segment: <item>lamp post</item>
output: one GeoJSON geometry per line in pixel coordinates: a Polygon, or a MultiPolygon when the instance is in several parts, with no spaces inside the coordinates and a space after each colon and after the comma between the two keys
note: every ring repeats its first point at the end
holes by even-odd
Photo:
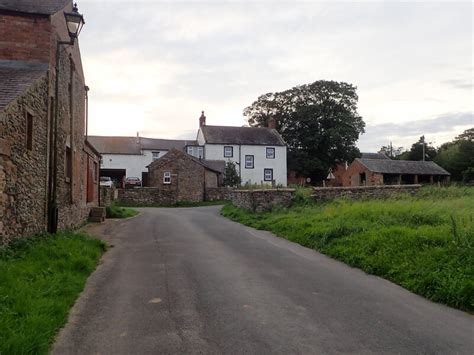
{"type": "Polygon", "coordinates": [[[52,148],[53,150],[53,159],[51,163],[52,170],[50,173],[50,177],[52,181],[51,185],[52,189],[48,209],[48,231],[51,233],[57,233],[58,217],[57,194],[57,167],[58,145],[58,130],[59,108],[59,86],[60,64],[60,50],[62,46],[73,46],[81,31],[84,24],[85,24],[83,15],[78,12],[77,4],[74,4],[72,12],[65,12],[64,15],[70,41],[57,41],[55,71],[55,92],[53,134],[52,148]]]}

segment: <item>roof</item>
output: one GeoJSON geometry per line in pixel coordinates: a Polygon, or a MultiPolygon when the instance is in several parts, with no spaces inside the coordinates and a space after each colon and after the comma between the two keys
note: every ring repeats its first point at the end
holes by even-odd
{"type": "Polygon", "coordinates": [[[227,144],[250,145],[261,145],[284,146],[285,143],[279,133],[274,129],[263,127],[243,127],[221,126],[206,126],[200,127],[206,143],[213,144],[227,144]]]}
{"type": "Polygon", "coordinates": [[[362,152],[361,154],[361,158],[364,159],[390,159],[389,157],[382,153],[366,153],[362,152]]]}
{"type": "Polygon", "coordinates": [[[0,109],[5,107],[18,96],[22,94],[35,83],[46,75],[48,68],[48,63],[33,63],[20,61],[4,60],[0,60],[0,109]]]}
{"type": "Polygon", "coordinates": [[[63,9],[67,4],[72,3],[72,0],[0,0],[0,10],[6,10],[10,11],[26,13],[35,14],[50,15],[55,13],[63,9]]]}
{"type": "MultiPolygon", "coordinates": [[[[181,150],[175,149],[171,149],[167,154],[154,161],[146,167],[150,168],[149,169],[153,167],[157,167],[161,165],[169,162],[170,160],[175,159],[180,156],[187,158],[209,170],[221,174],[225,171],[224,170],[220,170],[220,166],[216,163],[221,161],[213,161],[207,160],[209,161],[199,159],[193,156],[188,154],[181,150]]],[[[224,160],[221,162],[225,164],[224,160]]]]}
{"type": "Polygon", "coordinates": [[[417,161],[374,159],[357,158],[356,161],[359,161],[371,171],[373,172],[391,174],[428,175],[451,175],[449,173],[434,162],[430,161],[417,161]]]}
{"type": "Polygon", "coordinates": [[[102,136],[88,136],[88,140],[94,145],[101,154],[125,154],[140,155],[142,150],[169,150],[173,149],[184,150],[186,145],[195,145],[197,141],[183,140],[157,139],[141,137],[124,137],[102,136]]]}
{"type": "Polygon", "coordinates": [[[200,161],[212,170],[220,172],[222,175],[223,173],[224,175],[226,162],[223,160],[202,160],[200,161]]]}

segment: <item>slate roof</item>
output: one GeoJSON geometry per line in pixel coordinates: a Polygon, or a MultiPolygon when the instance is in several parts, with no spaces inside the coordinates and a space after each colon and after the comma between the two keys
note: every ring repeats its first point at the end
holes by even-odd
{"type": "Polygon", "coordinates": [[[48,69],[48,64],[42,63],[32,63],[20,61],[4,60],[0,60],[0,109],[4,108],[13,100],[25,92],[35,83],[42,78],[45,77],[48,69]]]}
{"type": "Polygon", "coordinates": [[[101,154],[123,154],[140,155],[142,149],[147,150],[169,150],[173,149],[184,150],[186,145],[192,145],[196,144],[196,141],[188,140],[179,140],[157,139],[141,137],[124,137],[102,136],[88,136],[88,140],[92,143],[101,154]]]}
{"type": "Polygon", "coordinates": [[[220,172],[222,175],[223,173],[224,175],[226,162],[223,160],[202,160],[203,163],[212,170],[220,172]]]}
{"type": "MultiPolygon", "coordinates": [[[[157,167],[165,163],[169,162],[170,159],[175,159],[180,155],[189,159],[200,165],[201,165],[207,169],[215,172],[221,174],[225,171],[218,170],[221,168],[215,163],[220,161],[202,160],[190,155],[185,152],[181,150],[175,149],[171,149],[170,152],[156,160],[147,166],[149,168],[153,167],[157,167]]],[[[225,164],[224,160],[221,162],[225,164]]]]}
{"type": "Polygon", "coordinates": [[[55,13],[63,9],[67,4],[72,2],[72,0],[0,0],[0,10],[5,10],[26,13],[35,14],[50,15],[55,13]]]}
{"type": "Polygon", "coordinates": [[[366,153],[362,152],[361,154],[361,158],[364,159],[390,159],[389,157],[382,153],[366,153]]]}
{"type": "Polygon", "coordinates": [[[264,127],[242,127],[220,126],[207,126],[200,127],[206,142],[206,143],[215,144],[258,145],[285,146],[285,143],[282,138],[276,130],[264,127]]]}
{"type": "Polygon", "coordinates": [[[449,173],[434,162],[430,161],[415,161],[375,159],[370,159],[358,158],[355,160],[359,161],[371,171],[373,172],[391,174],[426,175],[451,175],[449,173]]]}

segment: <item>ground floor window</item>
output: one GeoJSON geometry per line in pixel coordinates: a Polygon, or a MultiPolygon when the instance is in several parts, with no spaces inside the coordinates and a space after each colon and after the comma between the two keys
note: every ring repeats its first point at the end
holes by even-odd
{"type": "Polygon", "coordinates": [[[254,156],[252,155],[245,155],[245,168],[248,169],[253,169],[254,167],[254,156]]]}
{"type": "Polygon", "coordinates": [[[264,169],[264,181],[273,181],[273,169],[264,169]]]}
{"type": "Polygon", "coordinates": [[[171,184],[171,172],[164,172],[163,179],[163,183],[166,184],[171,184]]]}

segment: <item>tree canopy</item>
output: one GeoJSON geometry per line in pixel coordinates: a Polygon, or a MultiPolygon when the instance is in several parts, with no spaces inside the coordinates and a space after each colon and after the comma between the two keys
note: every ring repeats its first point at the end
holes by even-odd
{"type": "Polygon", "coordinates": [[[429,160],[433,160],[437,154],[437,151],[435,147],[430,144],[432,143],[426,142],[425,136],[421,136],[419,140],[412,145],[410,150],[404,152],[395,157],[396,159],[403,160],[411,160],[416,161],[429,160]],[[422,157],[424,153],[424,158],[422,157]]]}
{"type": "Polygon", "coordinates": [[[288,168],[316,180],[324,179],[327,175],[329,168],[340,161],[351,161],[361,154],[355,144],[360,134],[364,132],[365,124],[362,118],[357,111],[358,98],[355,86],[344,82],[328,81],[321,80],[313,83],[294,87],[282,92],[264,94],[243,111],[251,126],[267,126],[270,119],[274,119],[278,130],[288,145],[288,168]]]}

